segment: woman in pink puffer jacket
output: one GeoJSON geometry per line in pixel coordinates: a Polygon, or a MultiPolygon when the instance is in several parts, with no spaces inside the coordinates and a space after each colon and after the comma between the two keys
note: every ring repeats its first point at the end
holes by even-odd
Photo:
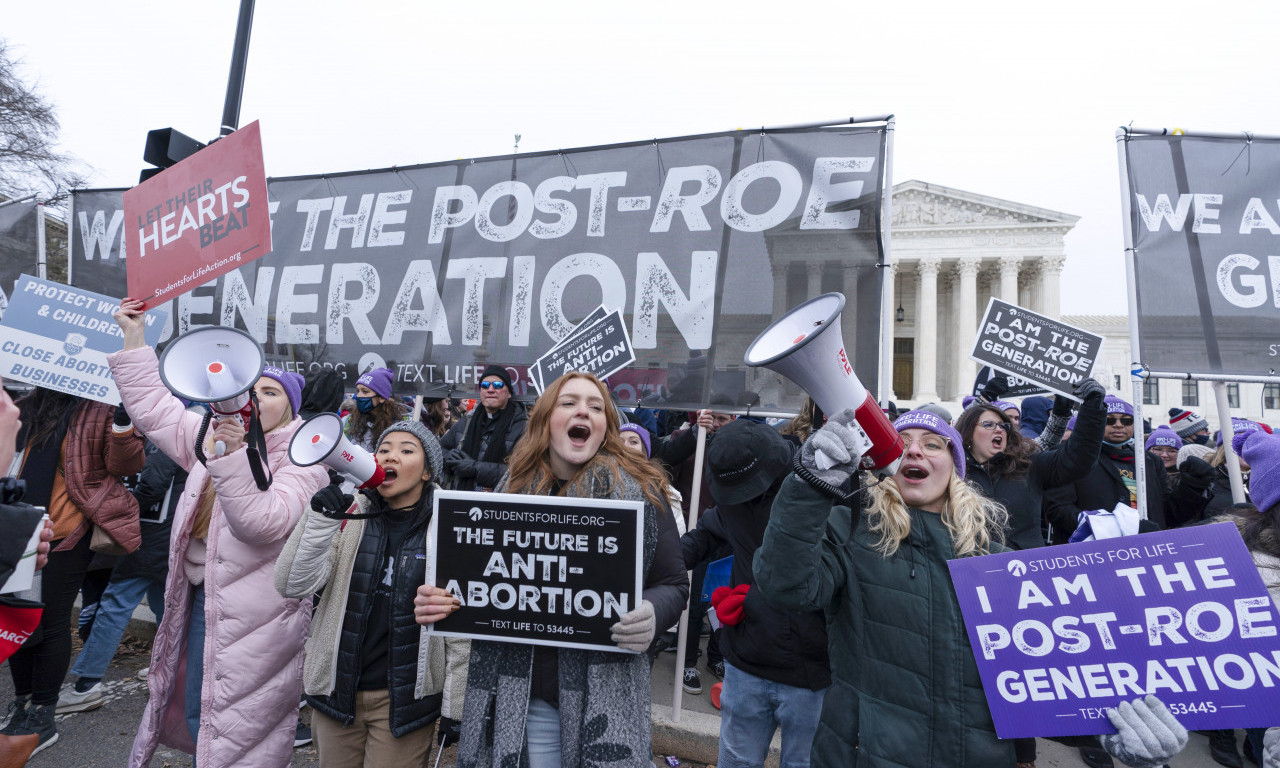
{"type": "Polygon", "coordinates": [[[210,427],[206,440],[207,466],[197,460],[194,448],[202,417],[188,411],[160,382],[156,354],[143,340],[143,303],[125,299],[116,318],[125,334],[124,350],[107,357],[125,406],[138,428],[190,475],[174,519],[163,620],[154,639],[148,684],[151,694],[129,759],[130,768],[145,768],[160,743],[194,754],[199,768],[278,768],[290,763],[302,684],[303,650],[310,623],[312,601],[282,598],[273,588],[274,563],[313,494],[328,482],[323,467],[297,467],[288,461],[287,446],[299,422],[301,377],[269,366],[255,385],[273,482],[265,492],[257,490],[244,449],[244,429],[231,421],[210,427]],[[226,442],[226,454],[214,457],[214,439],[226,442]]]}

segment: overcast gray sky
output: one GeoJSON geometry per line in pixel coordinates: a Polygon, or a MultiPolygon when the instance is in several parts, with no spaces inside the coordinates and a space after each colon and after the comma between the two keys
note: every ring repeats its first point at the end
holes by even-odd
{"type": "MultiPolygon", "coordinates": [[[[261,120],[267,173],[276,176],[357,170],[508,153],[518,132],[522,152],[885,113],[897,115],[894,180],[917,179],[1083,216],[1067,242],[1063,312],[1121,314],[1125,302],[1115,128],[1121,125],[1280,134],[1280,104],[1273,98],[1280,5],[1274,2],[1156,3],[992,1],[670,2],[361,2],[259,0],[256,10],[241,121],[261,120]]],[[[136,183],[146,131],[169,125],[203,140],[217,135],[239,1],[167,2],[75,0],[51,4],[7,3],[0,33],[23,61],[25,73],[59,109],[64,148],[93,166],[92,186],[128,186],[136,183]]]]}

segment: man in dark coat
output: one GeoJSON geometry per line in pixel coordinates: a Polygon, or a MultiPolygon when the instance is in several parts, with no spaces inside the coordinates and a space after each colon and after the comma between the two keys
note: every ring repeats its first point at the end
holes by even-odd
{"type": "Polygon", "coordinates": [[[1172,528],[1199,517],[1205,506],[1204,491],[1212,481],[1212,472],[1207,463],[1199,460],[1185,464],[1181,481],[1176,489],[1171,489],[1162,460],[1143,449],[1136,449],[1134,438],[1134,411],[1131,404],[1110,394],[1106,398],[1107,413],[1106,424],[1100,456],[1090,472],[1083,479],[1045,492],[1046,514],[1052,526],[1053,542],[1064,544],[1077,527],[1080,511],[1111,510],[1118,504],[1137,505],[1135,460],[1141,456],[1146,468],[1145,483],[1148,519],[1159,528],[1172,528]]]}
{"type": "Polygon", "coordinates": [[[763,765],[776,726],[783,731],[783,766],[807,765],[826,690],[831,682],[825,617],[821,611],[797,611],[773,606],[754,590],[753,557],[762,544],[774,499],[791,466],[793,447],[772,427],[740,418],[720,429],[707,455],[708,478],[717,503],[681,541],[686,567],[691,569],[727,545],[733,554],[731,585],[716,603],[722,627],[720,643],[725,662],[719,765],[763,765]]]}
{"type": "Polygon", "coordinates": [[[523,405],[513,400],[512,383],[509,372],[504,366],[490,365],[484,369],[479,385],[480,401],[472,412],[454,424],[439,442],[444,452],[447,487],[453,490],[490,490],[497,485],[506,471],[506,462],[516,443],[524,433],[528,416],[523,405]]]}

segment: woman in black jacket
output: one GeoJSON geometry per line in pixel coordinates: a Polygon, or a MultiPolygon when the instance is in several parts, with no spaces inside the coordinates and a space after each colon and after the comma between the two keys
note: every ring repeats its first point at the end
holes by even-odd
{"type": "Polygon", "coordinates": [[[985,496],[1000,502],[1009,512],[1006,545],[1012,549],[1027,549],[1046,545],[1042,530],[1042,497],[1045,489],[1073,482],[1084,477],[1097,459],[1104,428],[1105,410],[1103,403],[1105,389],[1093,379],[1087,377],[1076,386],[1074,393],[1082,402],[1072,437],[1051,450],[1035,451],[1031,443],[1020,435],[1003,410],[977,400],[967,408],[955,425],[964,442],[968,480],[979,487],[985,496]]]}

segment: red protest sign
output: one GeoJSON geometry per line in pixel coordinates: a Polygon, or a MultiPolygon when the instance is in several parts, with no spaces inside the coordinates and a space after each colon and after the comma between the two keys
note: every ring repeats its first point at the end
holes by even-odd
{"type": "Polygon", "coordinates": [[[126,233],[126,271],[129,296],[143,299],[149,308],[188,291],[271,251],[270,222],[259,123],[255,121],[128,191],[123,198],[126,233]]]}

